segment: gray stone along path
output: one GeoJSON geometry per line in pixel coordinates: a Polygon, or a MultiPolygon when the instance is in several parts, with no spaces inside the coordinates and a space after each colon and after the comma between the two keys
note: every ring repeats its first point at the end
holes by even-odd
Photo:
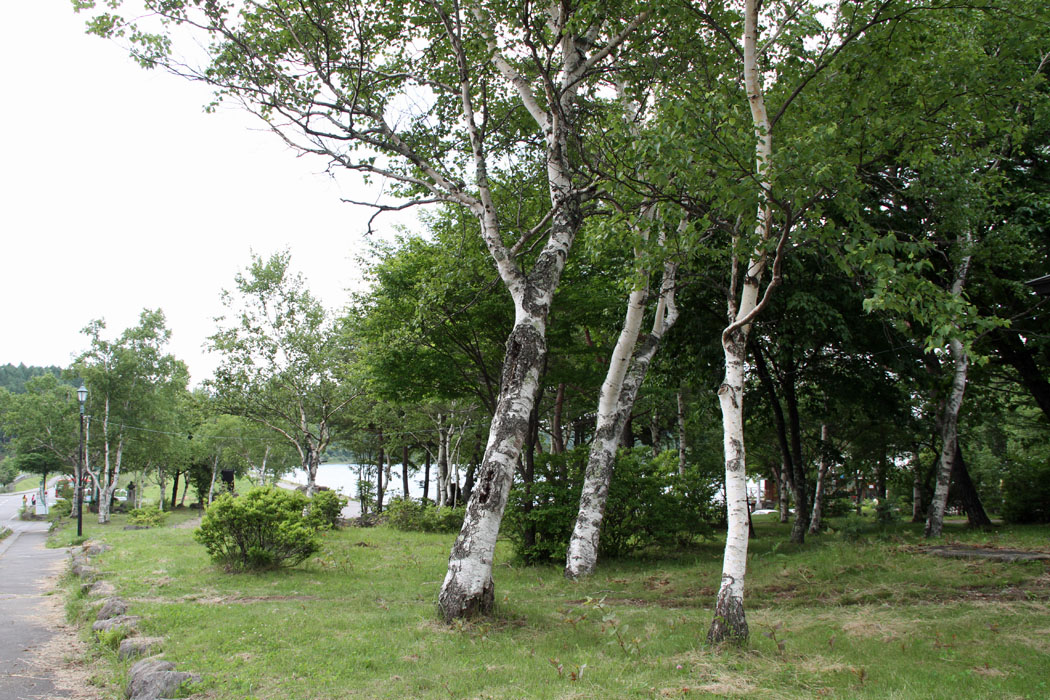
{"type": "Polygon", "coordinates": [[[0,543],[0,700],[36,700],[70,697],[56,689],[47,671],[34,662],[34,652],[54,637],[54,632],[48,625],[45,609],[45,594],[48,588],[48,579],[61,571],[62,564],[68,555],[67,549],[45,549],[48,522],[24,522],[17,519],[22,494],[0,494],[0,525],[15,532],[0,543]]]}

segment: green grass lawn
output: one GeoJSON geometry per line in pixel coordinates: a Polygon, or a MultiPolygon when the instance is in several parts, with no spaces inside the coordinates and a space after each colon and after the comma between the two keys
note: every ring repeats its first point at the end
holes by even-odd
{"type": "MultiPolygon", "coordinates": [[[[752,638],[747,648],[710,648],[705,641],[721,567],[721,543],[712,540],[681,551],[602,563],[597,576],[578,584],[564,580],[559,566],[529,567],[515,564],[509,544],[500,542],[495,571],[498,611],[494,618],[449,626],[439,621],[435,605],[453,536],[352,528],[326,534],[322,553],[296,568],[260,574],[227,574],[212,565],[186,525],[197,511],[170,514],[164,528],[124,532],[120,515],[109,526],[88,525],[86,534],[114,545],[99,563],[142,621],[141,634],[166,636],[165,658],[206,676],[199,697],[246,700],[253,698],[649,698],[672,697],[827,698],[1050,698],[1050,577],[1046,563],[993,563],[939,558],[923,553],[918,527],[904,526],[851,543],[831,533],[811,538],[803,548],[786,544],[787,526],[763,519],[751,544],[746,602],[752,638]]],[[[945,540],[1048,550],[1050,527],[1020,527],[972,533],[952,523],[945,540]]],[[[107,693],[119,698],[125,664],[100,651],[103,671],[97,679],[107,693]]],[[[72,600],[74,615],[87,616],[82,599],[72,600]]],[[[56,535],[58,542],[70,540],[69,526],[56,535]]]]}

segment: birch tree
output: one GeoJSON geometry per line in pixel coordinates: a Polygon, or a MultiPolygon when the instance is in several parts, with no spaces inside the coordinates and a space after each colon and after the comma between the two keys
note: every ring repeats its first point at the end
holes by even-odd
{"type": "Polygon", "coordinates": [[[244,417],[269,429],[296,451],[307,478],[307,496],[316,492],[316,475],[321,458],[333,437],[333,422],[357,395],[348,374],[350,349],[323,306],[308,292],[301,277],[290,272],[288,253],[279,253],[265,260],[255,255],[246,273],[236,275],[236,295],[225,291],[222,299],[232,316],[217,319],[221,329],[210,338],[210,349],[222,356],[211,385],[222,410],[244,417]]]}
{"type": "MultiPolygon", "coordinates": [[[[332,167],[383,179],[410,202],[448,203],[467,208],[479,222],[480,233],[515,310],[488,442],[462,530],[453,547],[439,602],[443,617],[451,619],[490,611],[493,604],[492,557],[511,479],[537,393],[551,301],[588,203],[600,183],[579,168],[586,153],[583,124],[610,106],[598,90],[650,14],[644,4],[627,1],[533,6],[482,0],[449,5],[427,0],[390,3],[265,2],[251,3],[146,0],[147,8],[166,21],[204,33],[209,56],[199,69],[171,57],[172,35],[138,26],[105,10],[95,15],[90,26],[100,34],[125,36],[143,63],[163,66],[215,85],[220,95],[242,102],[298,151],[321,155],[332,167]],[[490,174],[522,162],[545,175],[550,208],[539,220],[517,221],[511,213],[497,209],[490,174]]],[[[79,0],[79,7],[94,7],[92,0],[79,0]]]]}
{"type": "Polygon", "coordinates": [[[99,494],[98,522],[107,523],[110,518],[110,504],[129,450],[134,450],[135,439],[145,431],[165,427],[156,424],[151,418],[156,415],[155,404],[175,401],[177,392],[185,391],[189,375],[184,365],[164,350],[170,336],[162,311],[144,310],[140,316],[138,325],[126,330],[114,340],[104,339],[105,323],[100,320],[94,321],[82,331],[89,337],[89,348],[73,363],[73,372],[83,379],[88,389],[87,413],[94,419],[96,440],[88,444],[89,452],[95,452],[95,466],[91,467],[91,460],[85,460],[88,473],[99,494]]]}
{"type": "MultiPolygon", "coordinates": [[[[678,312],[675,302],[677,264],[669,259],[664,266],[651,332],[640,345],[639,338],[649,295],[650,274],[645,262],[638,265],[638,280],[629,296],[623,325],[609,361],[608,370],[600,391],[594,438],[591,443],[578,512],[566,555],[565,576],[572,579],[592,574],[597,563],[601,527],[617,449],[620,445],[624,426],[633,409],[638,392],[664,335],[677,320],[678,312]]],[[[636,250],[636,258],[642,258],[644,252],[636,250]]],[[[647,239],[643,233],[642,244],[647,239]]]]}

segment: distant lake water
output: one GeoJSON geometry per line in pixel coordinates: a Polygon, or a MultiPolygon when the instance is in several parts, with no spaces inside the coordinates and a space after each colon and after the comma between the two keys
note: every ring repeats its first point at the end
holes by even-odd
{"type": "MultiPolygon", "coordinates": [[[[316,480],[318,485],[334,490],[350,500],[344,511],[344,517],[358,517],[360,513],[360,504],[357,500],[357,465],[344,463],[327,463],[319,465],[316,480]]],[[[402,484],[397,464],[394,470],[399,476],[391,479],[390,488],[385,490],[384,503],[392,496],[402,495],[402,484]]],[[[306,470],[298,469],[283,478],[296,484],[305,485],[307,481],[306,470]]],[[[410,478],[410,496],[417,498],[422,496],[421,474],[410,478]]],[[[431,494],[435,485],[431,482],[431,494]]],[[[431,478],[435,476],[433,468],[431,478]]]]}

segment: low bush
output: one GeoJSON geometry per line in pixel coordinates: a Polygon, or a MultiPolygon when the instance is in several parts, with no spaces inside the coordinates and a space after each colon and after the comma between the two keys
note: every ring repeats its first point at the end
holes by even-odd
{"type": "Polygon", "coordinates": [[[212,559],[229,570],[258,570],[297,565],[320,549],[318,518],[309,511],[310,500],[302,493],[270,487],[252,489],[243,495],[222,494],[210,505],[203,516],[200,528],[194,532],[194,539],[205,546],[212,559]]]}
{"type": "Polygon", "coordinates": [[[423,503],[410,499],[403,499],[399,498],[391,501],[385,512],[387,522],[391,527],[403,531],[412,531],[436,533],[459,531],[465,515],[465,507],[438,507],[429,502],[423,503]]]}
{"type": "Polygon", "coordinates": [[[70,516],[72,509],[72,500],[60,499],[50,505],[49,510],[49,514],[52,519],[64,518],[70,516]]]}
{"type": "Polygon", "coordinates": [[[1002,482],[1002,517],[1008,523],[1021,524],[1050,523],[1050,465],[1042,465],[1030,463],[1015,463],[1008,466],[1002,482]]]}
{"type": "Polygon", "coordinates": [[[308,511],[308,519],[319,529],[328,529],[336,527],[347,502],[346,498],[340,496],[334,491],[326,490],[317,492],[309,502],[308,511]]]}
{"type": "Polygon", "coordinates": [[[149,527],[156,527],[162,524],[166,518],[167,514],[154,507],[145,507],[143,508],[131,509],[128,513],[128,521],[130,525],[149,527]]]}
{"type": "MultiPolygon", "coordinates": [[[[648,448],[620,449],[613,472],[600,537],[600,555],[615,557],[655,545],[673,545],[707,533],[719,516],[718,509],[711,503],[716,487],[691,469],[683,476],[678,474],[677,452],[667,451],[654,458],[648,448]]],[[[561,455],[545,454],[537,457],[534,482],[527,491],[520,483],[512,491],[508,508],[508,533],[515,545],[518,558],[529,563],[564,560],[577,513],[588,451],[581,448],[561,455]]]]}

